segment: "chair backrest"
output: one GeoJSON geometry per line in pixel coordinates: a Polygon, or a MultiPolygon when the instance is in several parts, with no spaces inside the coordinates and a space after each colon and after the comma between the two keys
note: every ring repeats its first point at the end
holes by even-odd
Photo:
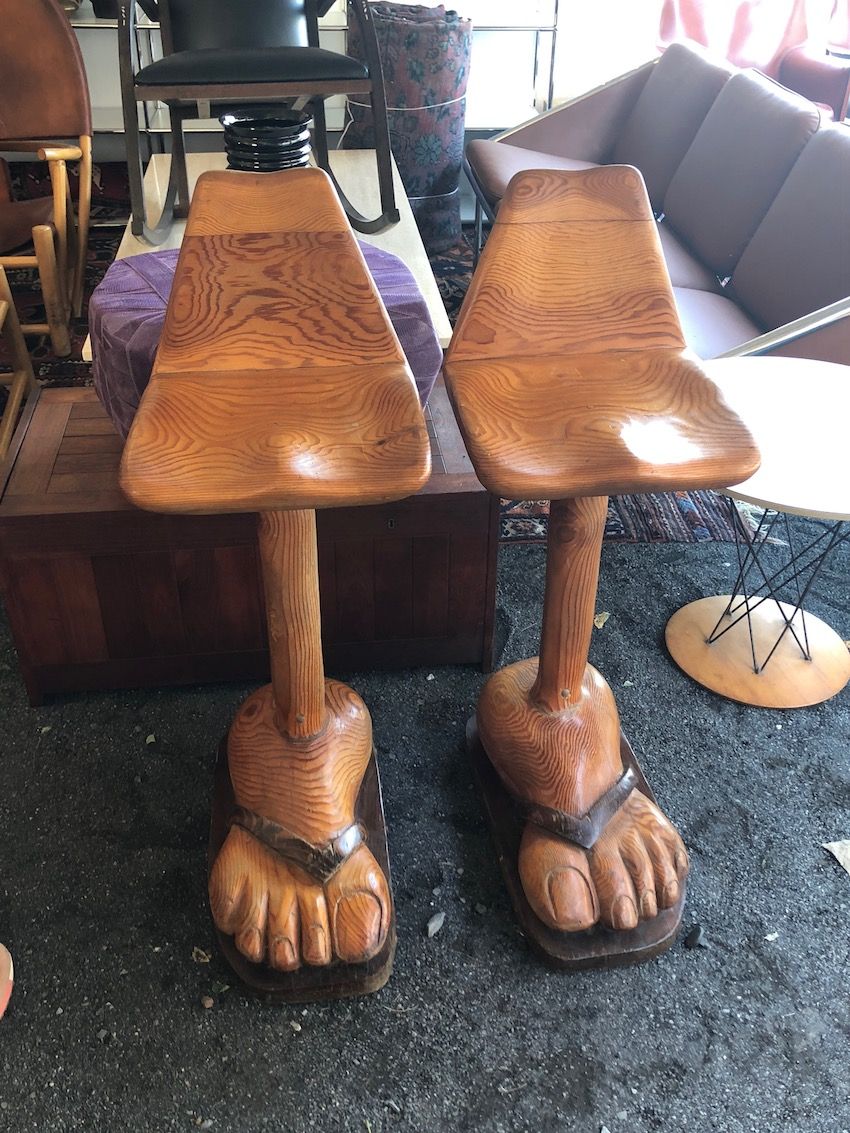
{"type": "Polygon", "coordinates": [[[316,21],[315,0],[251,0],[250,4],[230,0],[159,0],[164,49],[167,54],[178,51],[217,48],[253,48],[316,45],[316,21]]]}
{"type": "Polygon", "coordinates": [[[683,44],[673,43],[654,67],[607,161],[614,164],[634,165],[641,170],[654,210],[659,211],[669,184],[715,100],[733,72],[729,66],[710,59],[696,50],[683,44]]]}
{"type": "Polygon", "coordinates": [[[0,138],[7,140],[33,138],[37,139],[70,138],[91,134],[91,113],[87,80],[79,45],[59,0],[0,0],[0,138]]]}
{"type": "Polygon", "coordinates": [[[810,139],[741,257],[732,278],[731,289],[738,301],[765,326],[776,327],[850,295],[850,127],[837,124],[823,128],[810,139]]]}
{"type": "Polygon", "coordinates": [[[820,116],[816,106],[755,71],[744,71],[734,74],[720,91],[671,181],[663,202],[666,221],[693,252],[721,278],[733,274],[735,265],[807,142],[820,126],[820,116]]]}

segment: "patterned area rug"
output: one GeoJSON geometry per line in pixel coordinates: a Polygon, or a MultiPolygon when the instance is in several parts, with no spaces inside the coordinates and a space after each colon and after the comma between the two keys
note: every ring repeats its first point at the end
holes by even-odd
{"type": "MultiPolygon", "coordinates": [[[[92,228],[90,236],[83,312],[72,331],[73,354],[67,360],[54,357],[47,336],[28,340],[36,374],[44,386],[91,385],[91,366],[81,360],[81,348],[87,334],[87,299],[114,258],[128,211],[126,166],[114,163],[95,166],[93,191],[92,228]]],[[[711,491],[695,491],[611,497],[605,535],[606,539],[624,542],[691,542],[735,539],[725,500],[711,491]]],[[[457,247],[433,257],[431,264],[451,321],[455,321],[472,275],[472,251],[466,237],[457,247]]],[[[502,540],[513,542],[538,542],[546,539],[548,503],[544,501],[502,501],[502,540]]],[[[41,321],[44,317],[36,274],[19,268],[8,273],[20,316],[27,321],[41,321]]],[[[15,166],[15,191],[18,196],[45,195],[50,190],[41,167],[24,163],[15,166]]]]}

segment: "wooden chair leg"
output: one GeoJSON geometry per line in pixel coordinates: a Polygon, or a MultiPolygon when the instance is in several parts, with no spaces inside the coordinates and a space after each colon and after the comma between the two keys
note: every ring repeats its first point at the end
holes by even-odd
{"type": "Polygon", "coordinates": [[[4,270],[0,266],[0,330],[13,368],[10,381],[7,401],[0,423],[0,461],[5,456],[17,423],[19,411],[25,396],[32,392],[36,385],[29,356],[18,319],[13,299],[4,270]]]}
{"type": "Polygon", "coordinates": [[[33,228],[33,242],[35,247],[42,293],[53,351],[58,356],[63,357],[71,354],[71,347],[68,322],[69,316],[66,291],[63,280],[59,273],[53,231],[48,225],[38,225],[33,228]]]}
{"type": "Polygon", "coordinates": [[[67,309],[69,305],[69,252],[68,245],[69,227],[68,204],[70,196],[66,162],[62,160],[49,161],[49,171],[52,189],[53,203],[53,225],[55,232],[54,242],[56,263],[57,278],[63,299],[63,307],[67,309]]]}
{"type": "Polygon", "coordinates": [[[87,261],[90,220],[92,180],[92,139],[83,135],[79,140],[82,157],[79,164],[79,184],[77,210],[76,256],[71,295],[71,310],[74,317],[81,317],[83,294],[87,261]]]}

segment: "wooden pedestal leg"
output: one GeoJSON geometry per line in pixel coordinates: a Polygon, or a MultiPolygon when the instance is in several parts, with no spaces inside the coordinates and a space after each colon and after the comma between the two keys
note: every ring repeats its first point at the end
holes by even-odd
{"type": "MultiPolygon", "coordinates": [[[[363,828],[380,821],[380,796],[363,801],[361,787],[368,770],[371,794],[375,794],[370,713],[356,693],[345,685],[324,679],[321,643],[315,512],[301,510],[264,512],[259,519],[259,541],[266,597],[272,682],[249,697],[238,711],[227,740],[227,764],[235,802],[230,826],[210,873],[210,896],[214,920],[221,933],[233,936],[238,953],[253,964],[273,969],[271,976],[337,964],[364,965],[374,958],[383,958],[349,989],[337,975],[331,988],[326,977],[312,990],[284,980],[290,999],[372,990],[387,979],[391,957],[385,957],[393,914],[385,864],[382,870],[366,843],[370,832],[363,828]]],[[[255,974],[249,982],[272,992],[281,986],[255,974]]]]}
{"type": "MultiPolygon", "coordinates": [[[[556,933],[582,933],[597,923],[630,937],[627,948],[604,940],[605,964],[618,952],[631,961],[652,955],[672,941],[671,917],[658,917],[659,910],[677,910],[672,931],[679,918],[688,857],[677,834],[655,805],[638,769],[633,772],[640,787],[615,806],[616,786],[633,758],[627,744],[621,745],[618,712],[609,686],[587,660],[592,628],[607,500],[606,496],[552,501],[540,656],[509,666],[492,676],[483,690],[476,715],[482,747],[525,818],[518,850],[518,873],[527,902],[540,923],[556,933]],[[594,805],[614,789],[604,821],[583,823],[593,834],[574,833],[572,819],[595,818],[594,805]]],[[[559,960],[567,966],[587,964],[598,952],[598,940],[590,950],[570,948],[559,960]]]]}

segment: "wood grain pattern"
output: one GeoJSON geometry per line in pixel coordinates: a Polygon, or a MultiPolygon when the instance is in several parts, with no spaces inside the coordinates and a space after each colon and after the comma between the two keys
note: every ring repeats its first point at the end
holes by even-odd
{"type": "Polygon", "coordinates": [[[398,499],[419,490],[430,474],[430,450],[416,391],[406,366],[391,364],[350,370],[323,368],[173,375],[149,384],[125,447],[121,469],[121,485],[133,503],[147,510],[176,513],[213,513],[362,505],[398,499]]]}
{"type": "Polygon", "coordinates": [[[607,497],[590,497],[572,502],[552,501],[549,517],[546,576],[538,673],[530,695],[531,701],[551,712],[557,712],[580,701],[593,625],[594,606],[598,580],[601,546],[607,512],[607,497]]]}
{"type": "Polygon", "coordinates": [[[192,196],[192,206],[186,226],[186,234],[193,236],[221,235],[230,233],[321,232],[350,233],[350,227],[336,196],[332,198],[325,193],[324,174],[317,169],[304,169],[293,179],[291,171],[258,174],[216,170],[207,171],[198,178],[192,196]]]}
{"type": "Polygon", "coordinates": [[[315,512],[310,511],[262,512],[259,521],[259,545],[262,564],[273,684],[278,729],[290,737],[314,736],[323,728],[325,713],[324,677],[320,631],[319,583],[315,512]]]}
{"type": "Polygon", "coordinates": [[[348,232],[260,233],[184,238],[154,371],[159,377],[209,368],[219,371],[250,370],[321,367],[356,367],[394,362],[403,367],[406,361],[359,248],[348,232]]]}
{"type": "Polygon", "coordinates": [[[529,171],[513,179],[467,296],[446,359],[446,379],[476,471],[489,490],[508,496],[552,498],[725,485],[741,469],[756,469],[759,457],[751,437],[697,361],[687,356],[655,225],[639,173],[627,166],[587,171],[529,171]]]}
{"type": "MultiPolygon", "coordinates": [[[[757,662],[761,665],[783,633],[781,642],[767,665],[756,672],[753,666],[752,650],[746,617],[713,641],[708,639],[719,622],[719,634],[732,618],[721,619],[731,600],[729,595],[701,598],[679,609],[668,622],[665,631],[666,645],[676,663],[698,683],[721,695],[744,704],[773,708],[797,708],[821,703],[840,692],[850,680],[850,652],[846,643],[830,626],[812,614],[794,611],[793,606],[782,602],[784,616],[773,599],[754,601],[749,616],[757,662]],[[807,641],[811,659],[806,660],[792,634],[785,631],[786,619],[792,620],[798,638],[807,641]]],[[[738,595],[734,604],[736,618],[741,612],[742,598],[738,595]]]]}
{"type": "Polygon", "coordinates": [[[359,249],[348,231],[340,228],[341,210],[328,177],[308,169],[276,179],[280,192],[272,203],[258,178],[216,177],[199,186],[202,235],[196,235],[193,217],[181,251],[157,360],[123,453],[122,486],[137,505],[164,512],[260,510],[259,545],[265,592],[272,682],[244,702],[229,733],[227,759],[235,804],[250,816],[252,825],[231,824],[210,867],[209,892],[214,922],[247,962],[283,973],[335,964],[367,964],[388,946],[393,916],[388,879],[365,842],[353,842],[329,875],[316,875],[284,849],[297,839],[323,853],[353,826],[356,800],[372,753],[371,718],[359,697],[345,686],[325,681],[322,653],[315,507],[398,499],[422,487],[430,472],[430,447],[415,384],[359,249]],[[281,214],[300,192],[300,227],[263,223],[265,205],[281,214]],[[225,234],[208,233],[210,210],[231,208],[235,226],[225,234]],[[261,831],[276,827],[279,840],[268,845],[261,831]]]}
{"type": "MultiPolygon", "coordinates": [[[[6,604],[23,677],[33,703],[52,693],[108,688],[145,687],[227,680],[268,681],[269,667],[263,595],[256,544],[256,516],[248,513],[188,517],[139,512],[119,490],[117,471],[73,464],[74,458],[110,452],[119,460],[122,444],[116,432],[64,435],[62,424],[105,421],[105,412],[92,389],[57,389],[29,398],[0,484],[0,574],[6,578],[6,604]],[[117,554],[139,559],[138,590],[130,586],[101,603],[95,572],[71,571],[75,585],[55,594],[66,556],[82,555],[87,562],[117,554]],[[60,621],[74,625],[92,622],[91,650],[56,656],[53,638],[33,635],[28,627],[58,600],[60,621]],[[109,619],[126,617],[115,601],[142,606],[145,631],[132,655],[101,655],[93,633],[110,638],[109,619]],[[58,466],[80,478],[75,491],[57,492],[52,476],[58,466]],[[48,559],[57,571],[35,575],[36,586],[17,587],[48,559]]],[[[428,411],[433,432],[434,472],[425,487],[407,500],[368,507],[327,509],[317,514],[323,642],[328,671],[462,663],[490,666],[499,503],[485,492],[471,470],[443,387],[437,401],[428,411]],[[395,623],[386,595],[406,592],[413,602],[411,625],[395,623]],[[349,592],[360,595],[371,615],[354,624],[346,599],[349,592]]]]}
{"type": "MultiPolygon", "coordinates": [[[[577,817],[584,815],[623,775],[618,715],[611,689],[588,661],[607,494],[614,492],[723,484],[736,469],[756,467],[758,454],[747,431],[694,360],[687,358],[654,223],[639,173],[624,166],[583,173],[529,172],[513,179],[466,300],[446,362],[446,379],[475,468],[486,487],[503,495],[552,498],[540,657],[514,663],[490,677],[479,698],[476,721],[485,752],[507,790],[520,800],[577,817]]],[[[591,936],[562,948],[556,934],[585,933],[598,924],[624,934],[621,951],[632,959],[647,958],[669,943],[679,921],[688,861],[681,839],[650,797],[638,790],[629,796],[588,850],[529,820],[516,847],[516,869],[523,891],[514,902],[546,952],[576,966],[597,956],[591,936]],[[526,905],[550,935],[525,918],[526,905]]],[[[609,961],[619,947],[608,939],[603,952],[609,961]]]]}
{"type": "Polygon", "coordinates": [[[198,182],[201,218],[220,198],[235,220],[228,234],[194,234],[192,214],[180,257],[156,363],[123,453],[121,483],[129,498],[140,507],[167,512],[260,511],[371,503],[404,497],[424,485],[430,470],[429,444],[413,379],[364,260],[352,236],[328,176],[313,169],[283,173],[276,197],[263,196],[259,207],[251,203],[255,178],[237,174],[210,174],[198,182]],[[316,211],[303,229],[287,230],[287,221],[255,231],[236,226],[263,224],[271,207],[283,218],[296,197],[301,200],[295,214],[305,216],[305,200],[316,211]]]}

